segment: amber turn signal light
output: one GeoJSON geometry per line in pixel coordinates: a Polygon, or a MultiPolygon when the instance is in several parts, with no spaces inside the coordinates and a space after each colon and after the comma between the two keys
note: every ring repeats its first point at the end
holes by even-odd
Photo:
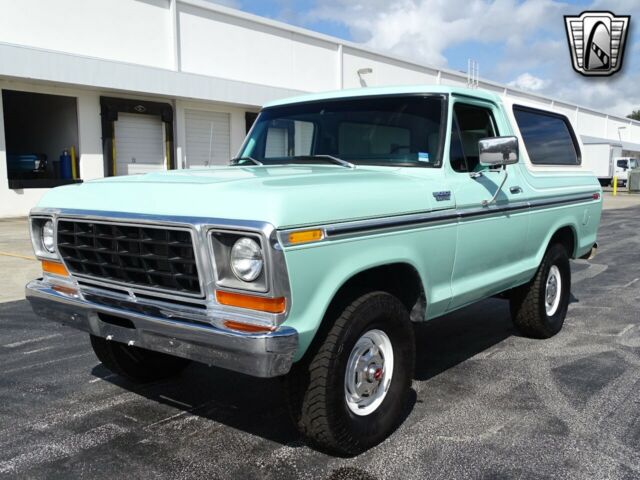
{"type": "Polygon", "coordinates": [[[286,306],[286,300],[284,297],[270,298],[261,297],[250,295],[227,292],[218,290],[216,293],[216,300],[222,305],[224,305],[261,311],[271,313],[284,313],[286,306]]]}
{"type": "Polygon", "coordinates": [[[77,295],[78,291],[76,289],[69,287],[58,285],[53,285],[51,288],[56,291],[67,295],[73,295],[71,296],[77,295]]]}
{"type": "Polygon", "coordinates": [[[270,327],[250,324],[244,323],[228,320],[223,322],[224,326],[230,329],[242,332],[249,333],[266,333],[274,331],[276,327],[270,327]]]}
{"type": "Polygon", "coordinates": [[[62,263],[46,260],[42,260],[42,268],[43,272],[57,275],[62,276],[69,276],[68,272],[62,263]]]}
{"type": "Polygon", "coordinates": [[[293,232],[289,233],[288,240],[290,244],[296,244],[307,243],[321,240],[325,237],[323,231],[319,229],[309,230],[293,232]]]}

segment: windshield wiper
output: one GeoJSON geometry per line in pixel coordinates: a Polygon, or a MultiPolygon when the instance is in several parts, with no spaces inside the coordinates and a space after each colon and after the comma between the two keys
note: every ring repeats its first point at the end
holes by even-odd
{"type": "Polygon", "coordinates": [[[237,157],[232,159],[230,164],[235,166],[241,164],[239,163],[246,160],[250,161],[256,165],[260,166],[264,165],[263,163],[249,156],[243,156],[241,157],[237,157]]]}
{"type": "Polygon", "coordinates": [[[321,154],[316,155],[306,155],[291,157],[294,159],[308,159],[312,160],[319,159],[323,159],[331,162],[338,165],[346,167],[346,168],[355,169],[356,165],[352,163],[331,155],[321,154]]]}

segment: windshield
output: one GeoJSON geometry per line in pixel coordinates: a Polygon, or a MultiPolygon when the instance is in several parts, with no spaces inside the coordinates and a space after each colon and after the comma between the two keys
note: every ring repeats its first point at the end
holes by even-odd
{"type": "Polygon", "coordinates": [[[268,108],[260,113],[240,152],[239,158],[248,157],[265,164],[302,163],[327,163],[327,155],[355,164],[398,166],[424,166],[431,167],[440,165],[440,144],[442,137],[444,98],[440,96],[414,96],[393,96],[344,99],[305,103],[268,108]]]}

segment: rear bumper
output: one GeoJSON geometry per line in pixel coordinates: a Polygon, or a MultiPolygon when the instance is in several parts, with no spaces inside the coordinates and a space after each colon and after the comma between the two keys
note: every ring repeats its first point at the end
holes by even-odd
{"type": "Polygon", "coordinates": [[[274,332],[249,334],[218,328],[208,324],[158,317],[88,301],[80,296],[70,295],[53,289],[50,284],[41,280],[33,280],[26,287],[26,297],[35,313],[49,320],[65,324],[103,338],[205,363],[259,377],[273,377],[286,374],[290,370],[298,344],[298,335],[295,329],[288,327],[281,327],[274,332]],[[127,320],[126,322],[110,321],[114,318],[127,320]]]}

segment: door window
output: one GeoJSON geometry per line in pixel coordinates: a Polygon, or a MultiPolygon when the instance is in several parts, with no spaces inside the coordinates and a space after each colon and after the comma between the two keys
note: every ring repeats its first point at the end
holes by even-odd
{"type": "Polygon", "coordinates": [[[465,104],[457,103],[454,107],[454,114],[450,152],[450,159],[453,169],[458,172],[468,172],[477,171],[481,169],[479,162],[479,150],[478,143],[480,139],[497,136],[497,132],[492,114],[489,109],[465,104]]]}

